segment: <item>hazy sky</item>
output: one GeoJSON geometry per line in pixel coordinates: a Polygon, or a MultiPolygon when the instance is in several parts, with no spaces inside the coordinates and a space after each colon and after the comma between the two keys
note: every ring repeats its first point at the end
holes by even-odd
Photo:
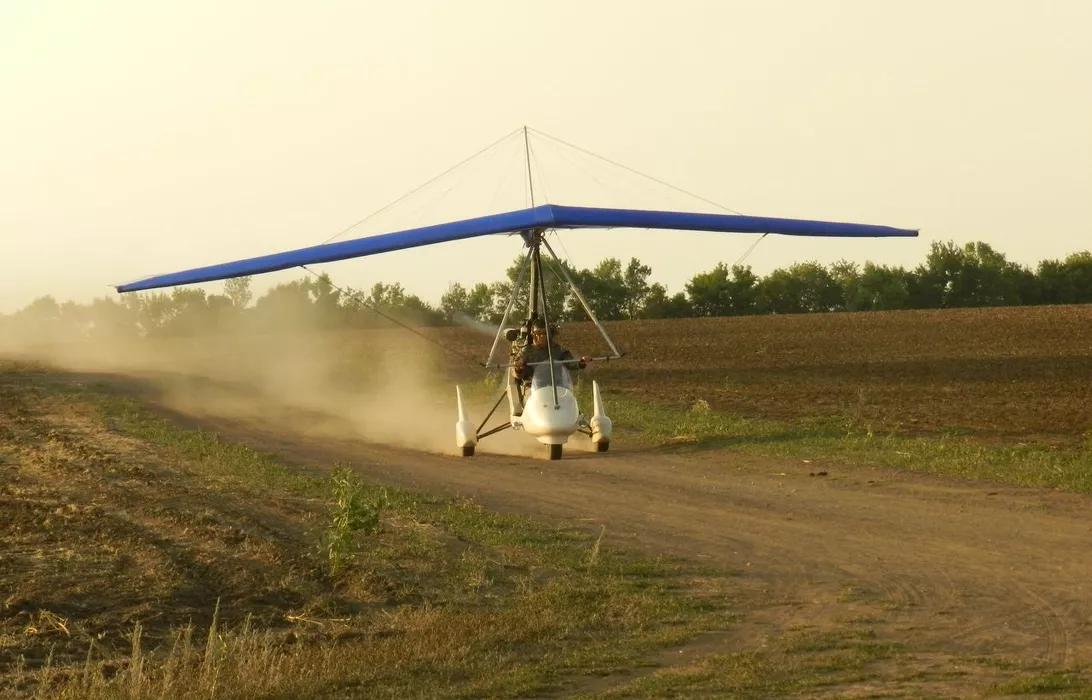
{"type": "MultiPolygon", "coordinates": [[[[739,1],[721,0],[338,2],[204,1],[153,2],[0,0],[0,311],[11,311],[44,294],[80,301],[115,293],[110,285],[157,273],[320,243],[524,124],[744,213],[873,223],[921,229],[919,239],[852,241],[767,236],[746,261],[759,273],[805,260],[918,264],[933,240],[987,241],[1016,261],[1030,265],[1092,247],[1092,6],[1088,0],[739,1]]],[[[426,190],[357,228],[346,237],[525,206],[523,142],[514,137],[426,190]]],[[[517,239],[491,237],[322,266],[337,283],[360,287],[396,281],[434,303],[449,283],[497,280],[520,249],[517,239]]],[[[756,239],[752,236],[684,232],[588,231],[561,233],[564,253],[581,268],[607,257],[638,257],[653,267],[653,277],[677,292],[692,274],[738,259],[756,239]]],[[[538,202],[711,209],[539,137],[533,139],[538,202]]],[[[306,273],[295,271],[261,277],[259,288],[306,273]]]]}

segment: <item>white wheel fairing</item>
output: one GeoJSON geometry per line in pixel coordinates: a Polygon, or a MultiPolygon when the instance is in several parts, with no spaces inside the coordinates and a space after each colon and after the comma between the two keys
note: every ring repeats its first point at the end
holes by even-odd
{"type": "Polygon", "coordinates": [[[590,421],[590,428],[592,431],[592,441],[597,445],[607,446],[610,442],[613,430],[613,425],[612,421],[606,414],[600,390],[597,381],[593,381],[593,415],[590,421]]]}
{"type": "Polygon", "coordinates": [[[458,386],[456,387],[457,397],[458,419],[456,425],[456,446],[463,449],[465,454],[466,449],[475,447],[477,440],[477,436],[476,429],[473,423],[468,419],[461,394],[461,390],[458,386]]]}

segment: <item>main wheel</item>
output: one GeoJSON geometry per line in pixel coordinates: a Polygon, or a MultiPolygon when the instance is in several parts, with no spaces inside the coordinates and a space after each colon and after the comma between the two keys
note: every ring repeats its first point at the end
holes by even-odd
{"type": "Polygon", "coordinates": [[[604,441],[596,443],[596,448],[597,452],[604,452],[608,451],[609,447],[609,441],[604,441]]]}
{"type": "Polygon", "coordinates": [[[462,457],[469,457],[475,455],[475,447],[476,446],[472,445],[462,447],[462,457]]]}
{"type": "Polygon", "coordinates": [[[563,446],[562,444],[550,444],[549,447],[549,454],[551,460],[559,460],[562,458],[563,446]]]}

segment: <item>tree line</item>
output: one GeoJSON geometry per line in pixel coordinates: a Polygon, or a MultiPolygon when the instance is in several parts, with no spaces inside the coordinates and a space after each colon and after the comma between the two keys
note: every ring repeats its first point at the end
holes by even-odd
{"type": "MultiPolygon", "coordinates": [[[[616,258],[607,258],[591,269],[577,269],[562,263],[599,320],[645,319],[823,312],[1092,303],[1092,252],[1082,251],[1060,260],[1043,260],[1034,270],[1010,261],[986,242],[960,244],[934,241],[924,262],[912,268],[840,261],[828,266],[806,261],[758,277],[749,266],[720,264],[691,278],[680,292],[671,293],[661,283],[650,283],[652,268],[633,257],[626,265],[616,258]]],[[[417,325],[450,325],[471,322],[498,323],[504,314],[523,262],[517,258],[502,280],[470,286],[452,284],[435,306],[406,291],[400,283],[377,282],[367,290],[335,286],[327,275],[306,277],[275,286],[254,300],[249,277],[226,280],[221,294],[193,288],[101,298],[87,304],[59,303],[51,296],[41,297],[20,311],[0,318],[0,338],[6,333],[108,335],[112,337],[174,337],[242,329],[383,327],[395,322],[417,325]]],[[[556,265],[543,263],[547,305],[558,321],[587,321],[585,312],[556,265]]],[[[526,288],[517,290],[516,310],[525,308],[526,288]]]]}

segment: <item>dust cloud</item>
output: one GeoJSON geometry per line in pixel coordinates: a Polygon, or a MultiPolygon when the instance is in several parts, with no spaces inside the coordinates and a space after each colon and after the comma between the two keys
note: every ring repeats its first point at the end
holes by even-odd
{"type": "MultiPolygon", "coordinates": [[[[35,362],[65,370],[87,373],[128,386],[165,408],[198,419],[226,420],[249,431],[287,433],[307,439],[353,439],[443,454],[455,454],[456,383],[461,385],[471,421],[482,422],[500,392],[500,377],[458,361],[440,347],[402,329],[316,330],[300,319],[286,319],[275,327],[226,329],[212,334],[171,338],[143,338],[131,333],[51,331],[39,327],[28,333],[6,327],[0,333],[0,358],[35,362]]],[[[543,457],[546,449],[529,436],[506,430],[485,439],[478,447],[478,452],[543,457]]],[[[507,420],[507,405],[504,401],[490,420],[489,427],[507,420]]],[[[485,355],[490,341],[482,342],[474,336],[477,354],[485,355]]]]}

